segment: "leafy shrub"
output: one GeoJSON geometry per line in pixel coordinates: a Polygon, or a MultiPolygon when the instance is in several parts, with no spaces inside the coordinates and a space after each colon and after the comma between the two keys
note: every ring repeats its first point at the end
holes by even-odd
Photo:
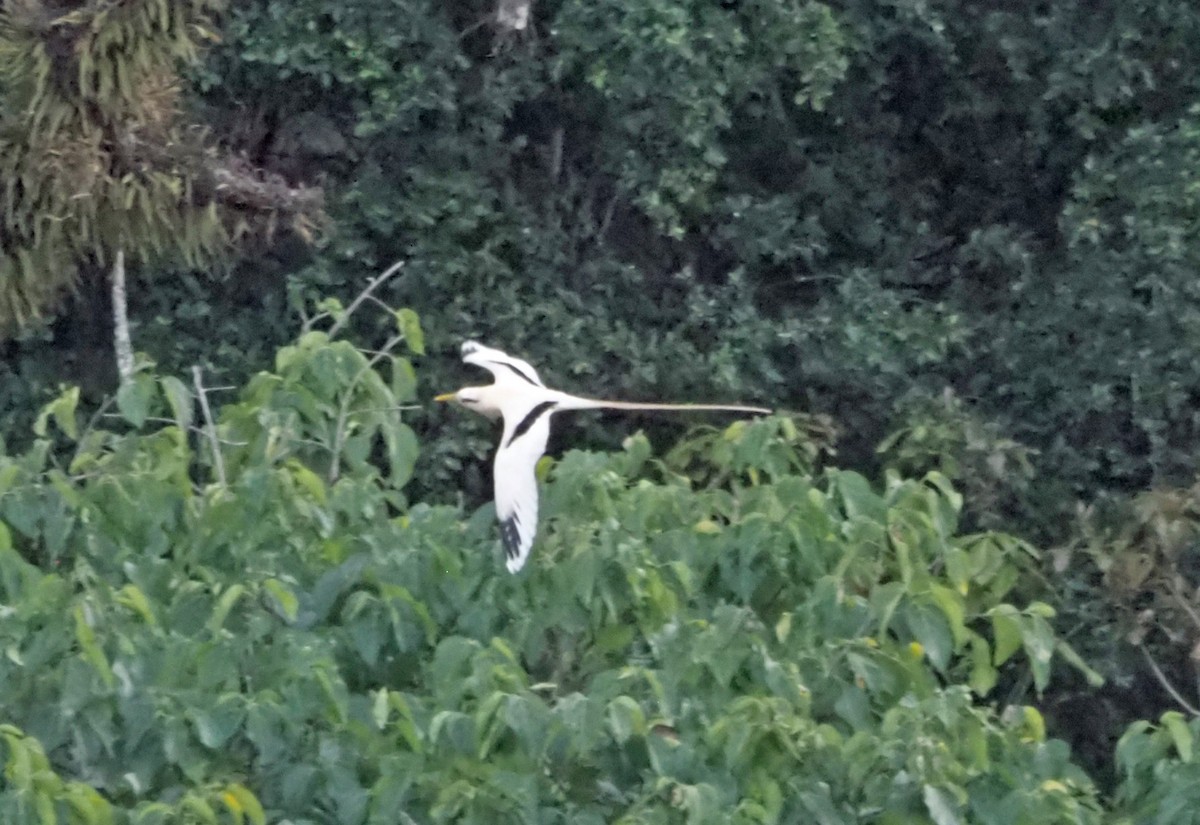
{"type": "Polygon", "coordinates": [[[982,419],[947,387],[940,398],[916,396],[900,406],[897,418],[901,426],[884,439],[876,449],[888,466],[910,476],[934,468],[962,488],[974,523],[996,528],[1014,519],[1024,501],[1034,470],[1031,460],[1035,451],[1005,436],[996,424],[982,419]]]}
{"type": "MultiPolygon", "coordinates": [[[[960,496],[935,472],[920,481],[890,477],[882,493],[852,471],[815,471],[808,431],[783,418],[730,426],[660,462],[640,435],[614,455],[571,451],[548,470],[542,534],[529,574],[510,578],[499,567],[490,505],[474,513],[407,502],[402,494],[417,447],[398,408],[413,380],[407,360],[391,355],[392,381],[375,371],[382,359],[310,330],[208,421],[195,415],[184,383],[143,373],[118,402],[124,427],[79,426],[72,392],[45,409],[32,450],[0,460],[0,687],[5,695],[0,808],[14,821],[389,823],[454,821],[689,822],[861,821],[1099,822],[1096,792],[1060,743],[1047,739],[1037,710],[1015,705],[999,716],[985,704],[998,680],[1017,667],[1044,689],[1058,655],[1081,665],[1050,629],[1051,610],[1023,595],[1034,550],[1004,534],[956,535],[960,496]]],[[[419,346],[412,317],[401,312],[396,340],[419,346]]]]}
{"type": "Polygon", "coordinates": [[[1200,799],[1200,771],[1194,758],[1194,745],[1200,730],[1200,721],[1194,718],[1189,722],[1180,713],[1172,711],[1163,714],[1158,725],[1147,722],[1135,723],[1122,737],[1117,748],[1117,761],[1122,773],[1122,780],[1117,797],[1117,823],[1136,823],[1187,825],[1200,821],[1196,806],[1200,799]]]}

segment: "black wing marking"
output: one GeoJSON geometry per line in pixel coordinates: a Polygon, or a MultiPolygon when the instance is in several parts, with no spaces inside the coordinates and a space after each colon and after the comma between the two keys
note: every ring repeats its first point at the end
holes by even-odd
{"type": "Polygon", "coordinates": [[[511,446],[515,440],[528,431],[542,415],[547,413],[557,406],[557,402],[553,401],[544,401],[535,406],[515,427],[505,446],[511,446]]]}
{"type": "Polygon", "coordinates": [[[534,386],[544,387],[535,369],[527,362],[509,355],[503,351],[485,346],[476,341],[468,340],[462,344],[461,351],[464,362],[487,368],[499,379],[502,375],[507,376],[510,372],[522,380],[534,386]]]}
{"type": "Polygon", "coordinates": [[[522,370],[510,363],[504,362],[490,361],[488,362],[500,366],[505,367],[530,384],[534,386],[543,386],[538,382],[536,381],[522,370]]]}
{"type": "Polygon", "coordinates": [[[500,523],[500,533],[506,556],[510,560],[515,560],[519,554],[521,542],[521,538],[519,528],[519,520],[515,514],[500,523]]]}

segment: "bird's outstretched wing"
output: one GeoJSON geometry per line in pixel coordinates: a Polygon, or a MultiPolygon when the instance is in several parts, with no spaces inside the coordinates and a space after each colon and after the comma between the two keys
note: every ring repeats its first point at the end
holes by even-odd
{"type": "Polygon", "coordinates": [[[545,387],[535,369],[526,361],[510,356],[502,351],[485,346],[475,341],[465,341],[461,348],[463,362],[490,370],[498,383],[515,379],[536,387],[545,387]]]}
{"type": "Polygon", "coordinates": [[[495,504],[508,570],[512,573],[519,571],[527,560],[536,534],[538,514],[538,492],[535,470],[537,462],[545,450],[549,434],[551,413],[556,405],[552,402],[543,402],[527,412],[519,421],[505,422],[505,430],[494,460],[494,482],[495,504]]]}

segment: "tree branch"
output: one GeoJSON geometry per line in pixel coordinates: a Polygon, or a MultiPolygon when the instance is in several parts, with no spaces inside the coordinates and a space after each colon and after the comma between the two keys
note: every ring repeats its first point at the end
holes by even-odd
{"type": "Polygon", "coordinates": [[[1193,716],[1200,716],[1200,709],[1189,703],[1175,687],[1151,656],[1143,644],[1138,646],[1158,681],[1177,703],[1193,716]]]}
{"type": "Polygon", "coordinates": [[[364,289],[351,303],[344,313],[343,317],[334,323],[327,333],[330,339],[334,338],[339,331],[344,327],[350,317],[364,301],[371,297],[373,291],[397,273],[404,267],[406,262],[402,260],[395,263],[384,272],[370,281],[364,289]]]}
{"type": "Polygon", "coordinates": [[[193,366],[192,370],[195,387],[205,421],[205,428],[213,455],[213,461],[221,488],[227,488],[227,482],[220,445],[211,411],[207,399],[205,389],[202,384],[201,371],[200,366],[193,366]]]}
{"type": "Polygon", "coordinates": [[[134,371],[134,360],[127,311],[126,275],[123,250],[118,248],[112,274],[112,309],[114,324],[114,346],[120,382],[122,387],[132,379],[134,371]]]}
{"type": "Polygon", "coordinates": [[[290,187],[281,176],[265,172],[235,158],[227,158],[211,164],[204,170],[211,178],[216,199],[229,206],[247,208],[257,211],[281,211],[293,214],[301,214],[315,218],[323,210],[324,192],[318,187],[290,187]]]}

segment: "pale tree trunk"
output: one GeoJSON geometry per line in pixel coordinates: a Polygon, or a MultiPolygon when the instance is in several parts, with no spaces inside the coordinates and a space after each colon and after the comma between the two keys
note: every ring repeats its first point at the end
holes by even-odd
{"type": "Polygon", "coordinates": [[[112,273],[112,308],[114,324],[114,346],[120,382],[122,386],[132,379],[134,368],[134,359],[127,313],[126,280],[123,249],[118,249],[112,273]]]}

